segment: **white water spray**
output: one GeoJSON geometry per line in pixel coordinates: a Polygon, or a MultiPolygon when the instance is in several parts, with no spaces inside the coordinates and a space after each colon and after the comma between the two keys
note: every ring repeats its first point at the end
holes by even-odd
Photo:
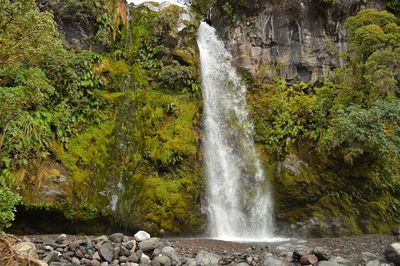
{"type": "Polygon", "coordinates": [[[218,39],[214,28],[202,21],[198,34],[198,44],[200,51],[202,82],[204,105],[204,117],[205,131],[204,144],[205,166],[208,190],[208,196],[205,208],[208,215],[208,220],[209,233],[211,237],[220,239],[242,241],[269,240],[273,237],[272,202],[268,183],[264,177],[263,170],[256,151],[252,137],[253,127],[246,106],[246,89],[231,63],[231,56],[224,46],[223,42],[218,39]]]}

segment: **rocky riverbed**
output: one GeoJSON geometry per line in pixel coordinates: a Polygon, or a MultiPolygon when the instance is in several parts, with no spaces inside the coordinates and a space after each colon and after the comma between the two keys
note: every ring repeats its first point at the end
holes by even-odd
{"type": "Polygon", "coordinates": [[[0,265],[11,265],[72,266],[83,265],[102,266],[115,265],[134,266],[141,265],[145,266],[194,265],[238,265],[242,266],[253,265],[277,266],[294,265],[313,265],[330,266],[349,265],[371,266],[400,265],[400,245],[393,236],[371,235],[356,237],[311,239],[306,240],[298,239],[289,239],[279,242],[251,243],[241,243],[207,239],[163,239],[152,237],[142,230],[133,236],[128,236],[118,233],[107,236],[80,236],[54,235],[26,236],[14,238],[13,246],[14,262],[4,260],[5,255],[0,254],[0,265]]]}

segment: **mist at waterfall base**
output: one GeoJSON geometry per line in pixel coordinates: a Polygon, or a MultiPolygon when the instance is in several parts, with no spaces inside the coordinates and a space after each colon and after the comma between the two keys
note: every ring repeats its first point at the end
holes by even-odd
{"type": "Polygon", "coordinates": [[[208,235],[212,238],[230,241],[270,241],[279,240],[273,236],[273,205],[268,182],[265,178],[261,164],[256,151],[252,136],[253,132],[253,126],[246,107],[246,89],[231,63],[231,56],[225,48],[224,43],[217,38],[215,29],[202,21],[198,33],[198,44],[200,52],[201,72],[204,103],[204,124],[205,130],[203,142],[204,146],[205,170],[207,185],[207,198],[203,207],[208,216],[208,235]]]}

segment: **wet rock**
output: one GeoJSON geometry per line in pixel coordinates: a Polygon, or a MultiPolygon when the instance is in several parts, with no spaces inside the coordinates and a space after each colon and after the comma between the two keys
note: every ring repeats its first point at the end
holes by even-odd
{"type": "Polygon", "coordinates": [[[165,256],[158,256],[154,258],[154,262],[155,261],[159,263],[163,266],[171,266],[171,259],[169,257],[165,256]]]}
{"type": "Polygon", "coordinates": [[[139,242],[144,241],[150,239],[150,234],[144,231],[138,231],[134,236],[135,240],[139,242]]]}
{"type": "Polygon", "coordinates": [[[107,238],[111,241],[115,243],[121,243],[123,241],[124,235],[121,233],[115,233],[111,235],[107,238]]]}
{"type": "Polygon", "coordinates": [[[99,253],[102,258],[110,263],[113,259],[114,252],[113,254],[114,249],[113,245],[109,242],[106,242],[102,244],[99,249],[99,253]]]}
{"type": "Polygon", "coordinates": [[[151,238],[147,240],[145,240],[139,243],[139,249],[143,251],[143,252],[147,252],[152,251],[157,248],[160,247],[161,243],[160,239],[158,238],[151,238]]]}
{"type": "Polygon", "coordinates": [[[393,243],[386,248],[385,252],[385,256],[388,261],[391,262],[395,263],[396,265],[400,265],[400,243],[393,243]]]}
{"type": "Polygon", "coordinates": [[[313,254],[317,257],[319,261],[325,261],[329,260],[331,256],[331,252],[328,250],[322,247],[315,247],[312,252],[312,254],[313,254]]]}
{"type": "Polygon", "coordinates": [[[31,242],[20,242],[13,246],[13,249],[16,254],[30,258],[34,259],[38,259],[37,251],[35,245],[31,242]]]}
{"type": "Polygon", "coordinates": [[[212,265],[210,266],[217,265],[221,257],[220,256],[213,253],[208,252],[204,251],[200,251],[198,255],[196,257],[196,264],[199,266],[212,265]]]}
{"type": "Polygon", "coordinates": [[[300,264],[303,265],[316,265],[318,262],[318,258],[314,255],[305,255],[307,256],[302,256],[300,260],[300,264]]]}

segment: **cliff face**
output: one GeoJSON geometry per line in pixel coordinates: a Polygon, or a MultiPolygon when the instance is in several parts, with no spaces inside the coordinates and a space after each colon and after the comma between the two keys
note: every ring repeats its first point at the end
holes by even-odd
{"type": "Polygon", "coordinates": [[[41,11],[50,11],[54,14],[54,18],[60,32],[65,38],[65,48],[82,49],[103,52],[115,43],[117,38],[117,32],[122,25],[126,25],[126,17],[128,5],[125,0],[105,0],[101,4],[94,1],[76,1],[44,0],[36,0],[37,5],[41,11]]]}
{"type": "Polygon", "coordinates": [[[368,1],[358,0],[339,0],[332,4],[323,4],[316,0],[256,0],[250,2],[247,13],[235,16],[233,24],[223,10],[213,9],[213,22],[226,41],[227,45],[233,53],[237,66],[253,75],[257,75],[265,66],[275,66],[274,72],[290,82],[307,81],[315,82],[323,79],[324,75],[329,75],[331,70],[343,64],[339,56],[341,52],[346,50],[346,34],[343,24],[347,17],[354,15],[359,9],[370,8],[384,9],[385,5],[383,0],[368,1]]]}

